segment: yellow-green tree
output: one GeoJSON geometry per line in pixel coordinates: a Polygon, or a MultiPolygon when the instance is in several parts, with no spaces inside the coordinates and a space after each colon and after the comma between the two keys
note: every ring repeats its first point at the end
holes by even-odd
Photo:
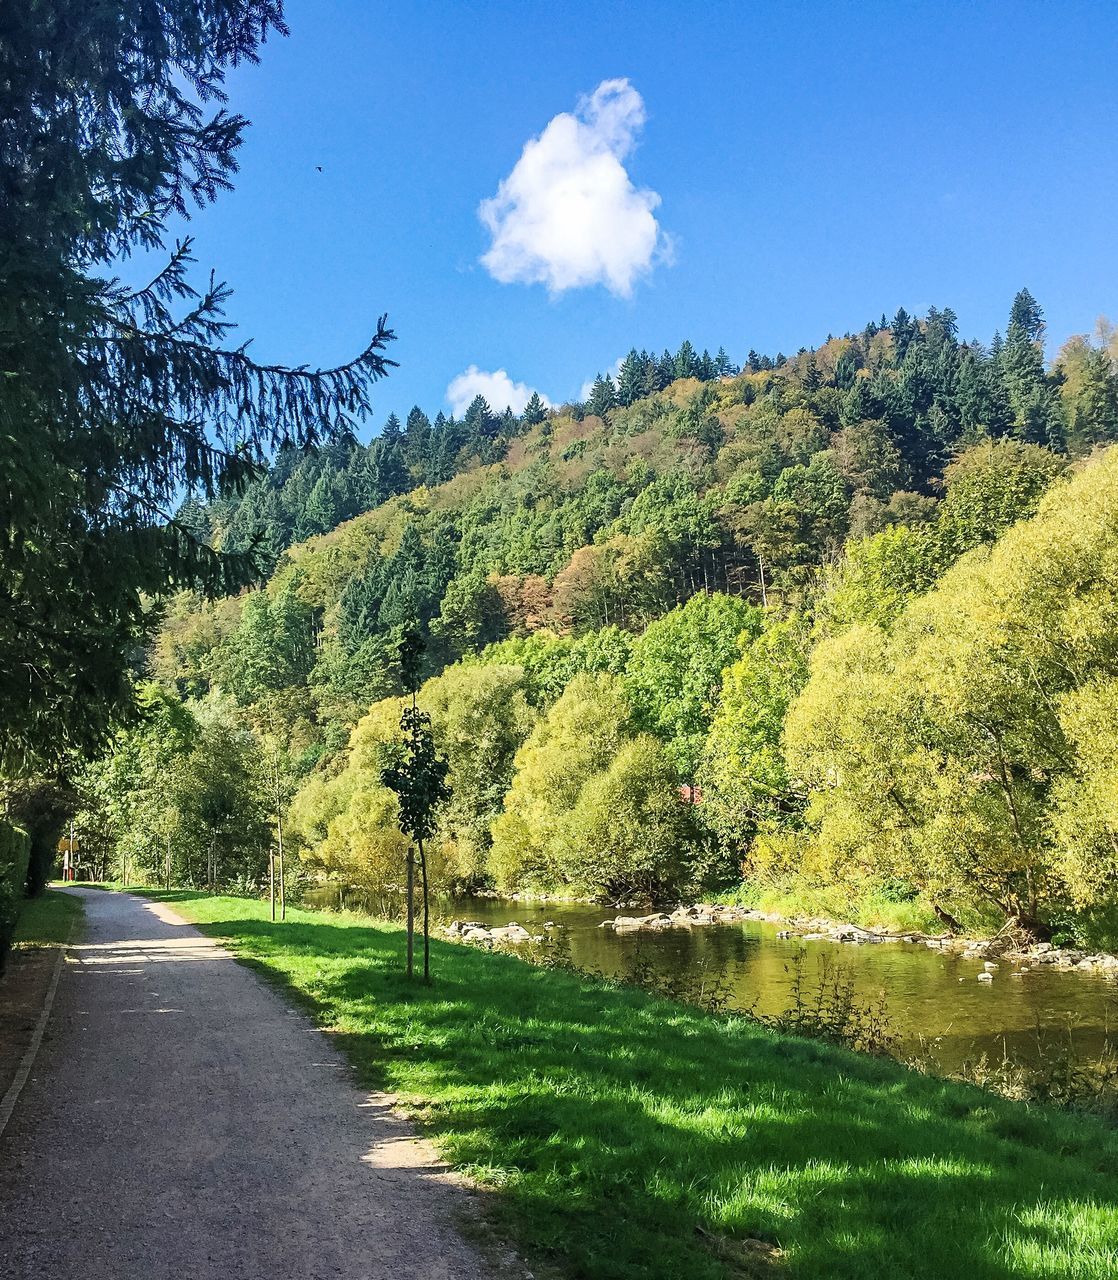
{"type": "MultiPolygon", "coordinates": [[[[930,593],[908,604],[889,635],[874,625],[859,625],[821,644],[812,659],[810,681],[790,713],[786,734],[790,766],[813,790],[808,812],[813,835],[802,866],[817,875],[901,878],[935,896],[994,906],[1006,914],[1037,920],[1068,892],[1069,848],[1084,849],[1082,839],[1056,837],[1057,813],[1093,812],[1064,793],[1095,786],[1105,718],[1096,706],[1093,719],[1073,697],[1118,669],[1118,451],[1113,450],[1048,495],[1035,517],[1011,527],[989,551],[981,547],[962,558],[930,593]]],[[[1078,829],[1069,815],[1066,831],[1078,829]]]]}
{"type": "Polygon", "coordinates": [[[651,900],[680,885],[698,841],[692,806],[681,799],[677,772],[657,739],[643,734],[624,744],[605,771],[594,775],[585,782],[565,825],[558,831],[554,844],[554,866],[563,883],[581,893],[616,899],[634,895],[651,900]]]}
{"type": "Polygon", "coordinates": [[[491,870],[499,887],[553,887],[562,882],[562,852],[566,826],[588,779],[606,772],[630,734],[630,712],[620,680],[612,675],[576,675],[546,715],[539,721],[515,757],[515,774],[501,813],[492,824],[491,870]]]}

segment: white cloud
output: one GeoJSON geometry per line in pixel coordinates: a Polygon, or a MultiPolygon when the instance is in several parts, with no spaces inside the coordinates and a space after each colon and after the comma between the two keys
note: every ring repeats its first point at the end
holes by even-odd
{"type": "MultiPolygon", "coordinates": [[[[579,396],[580,401],[584,402],[588,400],[592,394],[594,383],[598,375],[596,374],[594,378],[585,381],[582,385],[579,396]]],[[[616,383],[621,366],[624,362],[625,356],[617,358],[613,365],[603,371],[611,376],[616,383]]]]}
{"type": "MultiPolygon", "coordinates": [[[[514,382],[504,368],[491,372],[481,370],[475,365],[471,364],[466,371],[456,376],[447,387],[446,397],[455,415],[461,417],[478,394],[482,395],[493,410],[499,413],[509,406],[516,415],[522,413],[534,389],[521,382],[514,382]]],[[[550,401],[543,394],[539,393],[544,405],[550,405],[550,401]]]]}
{"type": "Polygon", "coordinates": [[[635,188],[622,161],[628,156],[646,119],[643,99],[626,78],[603,81],[591,96],[580,99],[575,113],[561,113],[552,119],[539,137],[529,140],[511,174],[501,182],[495,196],[480,203],[478,214],[492,236],[492,245],[480,260],[498,282],[545,283],[551,293],[600,283],[616,295],[628,297],[637,278],[670,256],[670,243],[652,212],[662,203],[657,192],[635,188]]]}

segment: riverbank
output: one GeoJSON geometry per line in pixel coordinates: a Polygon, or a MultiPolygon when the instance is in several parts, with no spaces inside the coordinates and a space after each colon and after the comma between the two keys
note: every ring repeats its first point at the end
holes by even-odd
{"type": "MultiPolygon", "coordinates": [[[[1049,942],[1038,942],[1012,929],[992,936],[974,937],[948,932],[929,934],[916,929],[896,930],[877,929],[823,917],[788,917],[780,913],[714,901],[675,908],[669,912],[654,912],[642,916],[620,915],[599,926],[621,932],[740,923],[744,921],[789,926],[778,933],[779,938],[859,946],[898,943],[922,946],[974,960],[1005,960],[1021,966],[1043,966],[1118,974],[1118,956],[1106,952],[1055,946],[1049,942]]],[[[513,928],[488,930],[489,940],[528,941],[530,936],[524,929],[513,928]]],[[[447,934],[470,941],[485,941],[478,930],[456,921],[447,930],[447,934]]]]}
{"type": "MultiPolygon", "coordinates": [[[[1027,936],[1009,929],[993,936],[972,937],[952,932],[927,933],[918,929],[881,929],[819,916],[788,916],[778,912],[714,900],[639,915],[622,914],[603,920],[598,927],[620,933],[647,932],[748,922],[781,926],[777,938],[858,946],[889,944],[916,945],[977,961],[1009,961],[1026,973],[1030,967],[1042,966],[1062,970],[1096,971],[1111,976],[1118,975],[1118,956],[1106,952],[1056,946],[1051,943],[1033,941],[1027,936]]],[[[542,942],[545,936],[533,934],[516,920],[492,927],[476,920],[457,918],[442,927],[444,936],[485,946],[542,942]]],[[[545,934],[552,932],[550,921],[543,926],[545,934]]],[[[568,900],[554,899],[554,903],[568,905],[568,900]]],[[[547,899],[537,899],[534,905],[547,904],[547,899]]]]}
{"type": "Polygon", "coordinates": [[[875,1275],[940,1280],[945,1276],[1109,1279],[1118,1256],[1118,1133],[1088,1119],[1002,1101],[981,1091],[910,1072],[890,1062],[768,1032],[745,1018],[718,1018],[573,973],[536,968],[511,957],[433,940],[434,985],[408,984],[401,973],[403,931],[358,915],[290,910],[287,923],[271,923],[266,903],[188,893],[154,893],[273,980],[335,1036],[365,1084],[391,1091],[421,1121],[448,1161],[494,1193],[486,1198],[493,1226],[519,1243],[537,1275],[605,1280],[687,1276],[693,1280],[767,1274],[852,1280],[875,1275]]]}

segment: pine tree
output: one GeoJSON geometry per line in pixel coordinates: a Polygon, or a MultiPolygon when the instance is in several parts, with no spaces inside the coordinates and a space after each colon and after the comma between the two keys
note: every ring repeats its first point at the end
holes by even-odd
{"type": "Polygon", "coordinates": [[[338,522],[339,516],[330,475],[323,471],[310,493],[302,517],[296,528],[296,535],[299,540],[332,530],[338,522]]]}
{"type": "Polygon", "coordinates": [[[641,397],[644,378],[644,365],[635,348],[632,348],[623,361],[619,369],[617,384],[617,401],[624,406],[628,406],[641,397]]]}
{"type": "Polygon", "coordinates": [[[587,413],[604,418],[617,403],[616,390],[612,379],[607,373],[604,377],[600,372],[594,381],[590,397],[587,403],[587,413]]]}
{"type": "Polygon", "coordinates": [[[641,355],[641,371],[640,398],[646,398],[656,394],[661,390],[660,371],[659,364],[655,357],[642,350],[641,355]]]}
{"type": "Polygon", "coordinates": [[[1012,412],[1014,433],[1025,442],[1047,444],[1059,441],[1063,429],[1055,392],[1045,376],[1043,353],[1044,322],[1040,306],[1028,291],[1023,289],[1015,296],[1004,346],[999,357],[1012,412]]]}
{"type": "Polygon", "coordinates": [[[918,327],[908,314],[904,308],[899,308],[890,327],[892,332],[893,342],[893,359],[894,367],[899,368],[903,362],[909,346],[919,332],[918,327]]]}
{"type": "Polygon", "coordinates": [[[468,407],[462,423],[462,430],[466,446],[477,454],[486,452],[489,444],[497,434],[499,420],[484,397],[479,394],[473,400],[468,407]]]}
{"type": "Polygon", "coordinates": [[[538,392],[534,390],[525,407],[522,419],[527,426],[535,426],[544,421],[547,415],[547,410],[538,392]]]}
{"type": "Polygon", "coordinates": [[[861,352],[856,344],[852,343],[849,347],[843,351],[836,363],[835,372],[835,384],[841,390],[847,391],[853,386],[857,378],[858,371],[862,366],[861,352]]]}
{"type": "Polygon", "coordinates": [[[1109,444],[1118,442],[1118,377],[1112,369],[1111,361],[1106,351],[1094,349],[1087,354],[1084,364],[1082,387],[1076,399],[1073,414],[1073,431],[1077,449],[1084,450],[1097,443],[1109,444]]]}
{"type": "Polygon", "coordinates": [[[406,463],[403,438],[401,434],[394,440],[381,438],[373,441],[369,450],[372,506],[378,505],[399,494],[406,492],[410,486],[410,478],[406,463]]]}
{"type": "Polygon", "coordinates": [[[972,348],[964,345],[960,352],[956,382],[955,398],[961,427],[968,438],[975,439],[992,428],[992,405],[986,377],[972,348]]]}
{"type": "Polygon", "coordinates": [[[405,457],[408,468],[422,483],[426,478],[426,470],[432,442],[432,426],[426,414],[417,406],[413,406],[407,417],[405,432],[405,457]]]}
{"type": "Polygon", "coordinates": [[[680,379],[693,377],[697,375],[699,362],[694,349],[689,340],[684,340],[672,362],[674,379],[680,379]]]}
{"type": "Polygon", "coordinates": [[[1010,328],[1016,326],[1022,333],[1026,341],[1043,344],[1044,328],[1043,314],[1039,304],[1026,287],[1015,295],[1010,314],[1010,328]]]}
{"type": "Polygon", "coordinates": [[[219,555],[169,515],[185,492],[204,497],[243,492],[270,452],[287,441],[302,447],[349,433],[370,409],[370,387],[391,365],[383,353],[392,336],[382,319],[364,352],[340,369],[321,371],[260,366],[229,335],[223,312],[230,292],[214,278],[197,290],[190,281],[191,243],[171,243],[167,227],[230,186],[246,120],[224,108],[226,71],[237,63],[254,62],[268,33],[285,33],[279,0],[165,0],[160,5],[72,0],[6,5],[0,49],[0,109],[5,141],[0,153],[4,253],[0,268],[0,488],[6,506],[0,528],[0,704],[5,708],[1,765],[18,771],[101,740],[132,699],[131,659],[156,615],[146,601],[190,584],[212,594],[250,580],[258,570],[252,558],[219,555]],[[162,266],[149,285],[132,291],[113,278],[117,263],[131,253],[163,254],[162,266]]]}

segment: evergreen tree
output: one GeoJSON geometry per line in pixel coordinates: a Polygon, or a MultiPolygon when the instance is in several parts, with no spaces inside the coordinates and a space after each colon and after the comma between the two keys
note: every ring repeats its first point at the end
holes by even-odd
{"type": "Polygon", "coordinates": [[[699,360],[692,345],[689,340],[684,340],[672,362],[673,374],[673,379],[680,379],[698,376],[699,360]]]}
{"type": "Polygon", "coordinates": [[[852,343],[840,356],[835,366],[835,384],[840,390],[847,391],[853,386],[857,377],[857,373],[862,364],[860,350],[852,343]]]}
{"type": "Polygon", "coordinates": [[[440,484],[455,474],[458,463],[458,456],[463,444],[461,429],[453,416],[447,418],[441,411],[436,417],[433,427],[431,447],[427,473],[427,484],[440,484]]]}
{"type": "Polygon", "coordinates": [[[296,537],[300,540],[329,531],[335,527],[339,518],[330,476],[325,470],[319,477],[311,491],[301,517],[296,526],[296,537]]]}
{"type": "Polygon", "coordinates": [[[617,400],[623,406],[630,405],[642,396],[644,379],[644,362],[633,347],[620,365],[617,383],[617,400]]]}
{"type": "Polygon", "coordinates": [[[484,461],[488,461],[492,443],[498,434],[499,420],[484,397],[479,394],[471,402],[463,419],[462,430],[465,446],[484,461]]]}
{"type": "Polygon", "coordinates": [[[604,376],[599,373],[594,381],[590,397],[587,403],[587,413],[604,418],[617,402],[616,390],[612,379],[608,374],[604,376]]]}
{"type": "Polygon", "coordinates": [[[987,379],[974,350],[965,345],[960,352],[956,382],[956,404],[962,429],[972,440],[985,432],[996,433],[992,400],[987,379]]]}
{"type": "Polygon", "coordinates": [[[899,368],[903,362],[910,344],[919,334],[919,329],[916,323],[903,308],[899,308],[890,327],[892,332],[893,342],[893,357],[894,367],[899,368]]]}
{"type": "Polygon", "coordinates": [[[386,563],[378,557],[374,557],[363,573],[352,577],[344,588],[339,602],[338,633],[339,640],[349,653],[354,653],[364,641],[378,633],[380,608],[386,586],[386,563]]]}
{"type": "Polygon", "coordinates": [[[641,364],[642,368],[640,390],[640,398],[646,398],[655,394],[661,389],[659,364],[655,357],[651,356],[648,352],[642,351],[641,356],[641,364]]]}
{"type": "Polygon", "coordinates": [[[406,463],[405,443],[402,434],[396,434],[387,438],[383,437],[373,441],[369,448],[369,475],[371,506],[376,506],[394,496],[406,492],[410,486],[410,479],[406,463]]]}
{"type": "Polygon", "coordinates": [[[426,473],[432,442],[432,426],[426,414],[417,406],[413,406],[407,417],[405,432],[405,460],[410,471],[422,483],[426,478],[426,473]]]}
{"type": "Polygon", "coordinates": [[[1043,314],[1039,304],[1026,287],[1015,295],[1010,314],[1010,327],[1016,327],[1021,333],[1026,341],[1043,345],[1044,329],[1043,314]]]}
{"type": "Polygon", "coordinates": [[[538,392],[534,390],[525,407],[523,418],[524,423],[529,427],[537,425],[545,420],[547,413],[546,407],[538,392]]]}
{"type": "Polygon", "coordinates": [[[290,440],[302,446],[349,432],[369,408],[370,385],[389,370],[384,351],[392,336],[382,320],[364,352],[338,370],[318,371],[260,366],[229,335],[222,311],[230,293],[216,279],[196,291],[189,280],[190,240],[168,247],[168,226],[229,187],[246,120],[224,108],[226,70],[255,59],[268,33],[285,31],[278,0],[166,0],[161,4],[42,0],[5,8],[0,52],[0,189],[4,190],[0,299],[0,483],[5,509],[0,528],[0,703],[4,708],[2,764],[18,770],[103,739],[115,715],[131,703],[131,656],[155,616],[146,601],[191,583],[213,593],[246,581],[257,572],[252,559],[220,556],[168,516],[185,492],[208,498],[243,491],[273,449],[290,440]],[[133,291],[112,278],[118,262],[135,251],[167,255],[151,284],[133,291]]]}
{"type": "Polygon", "coordinates": [[[1085,450],[1093,444],[1118,442],[1118,378],[1112,369],[1111,361],[1106,351],[1093,349],[1087,353],[1084,361],[1082,386],[1074,404],[1072,425],[1076,444],[1080,450],[1085,450]]]}
{"type": "Polygon", "coordinates": [[[1028,290],[1023,289],[1015,297],[1000,361],[1013,418],[1013,431],[1019,438],[1027,442],[1063,447],[1063,422],[1056,392],[1045,376],[1043,354],[1044,323],[1041,309],[1028,290]]]}

